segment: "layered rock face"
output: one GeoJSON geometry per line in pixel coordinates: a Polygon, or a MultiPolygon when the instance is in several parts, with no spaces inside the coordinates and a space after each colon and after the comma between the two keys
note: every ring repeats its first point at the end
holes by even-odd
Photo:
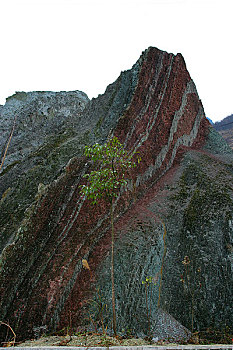
{"type": "Polygon", "coordinates": [[[80,187],[85,181],[84,175],[91,166],[82,155],[84,144],[105,143],[108,136],[116,135],[127,149],[137,151],[142,159],[141,163],[134,169],[128,191],[122,192],[115,201],[114,213],[116,230],[115,271],[117,322],[118,332],[129,329],[138,334],[148,334],[150,322],[153,336],[178,340],[186,337],[190,330],[202,330],[208,327],[219,329],[232,326],[233,317],[232,310],[233,228],[232,151],[207,120],[195,87],[181,55],[168,54],[155,48],[148,48],[131,70],[122,73],[116,82],[108,86],[104,95],[90,101],[82,92],[64,93],[36,93],[24,94],[18,103],[19,96],[13,96],[1,110],[1,122],[5,133],[0,147],[5,150],[10,134],[14,131],[0,178],[1,201],[0,206],[1,233],[0,312],[2,320],[7,320],[22,338],[33,336],[39,329],[49,331],[66,327],[77,327],[99,321],[99,295],[103,305],[107,305],[103,316],[105,325],[111,328],[111,302],[110,261],[111,239],[109,206],[103,201],[94,207],[80,195],[80,187]],[[82,267],[82,259],[87,259],[92,273],[82,267]],[[142,282],[147,277],[152,277],[147,292],[142,282]],[[150,309],[150,320],[146,303],[146,292],[150,309]],[[55,111],[52,117],[48,117],[50,110],[55,111]]]}
{"type": "Polygon", "coordinates": [[[219,132],[229,145],[233,150],[233,115],[231,115],[218,122],[217,121],[214,125],[214,128],[219,132]]]}
{"type": "Polygon", "coordinates": [[[13,242],[17,229],[19,223],[22,219],[25,211],[32,202],[37,191],[39,183],[48,184],[57,174],[71,157],[76,154],[80,146],[81,139],[73,139],[76,135],[80,135],[80,119],[83,111],[89,99],[83,92],[76,91],[74,92],[45,92],[17,93],[8,99],[4,107],[0,110],[1,120],[0,146],[2,169],[0,176],[0,182],[1,204],[0,219],[2,231],[0,238],[0,253],[6,244],[13,242]]]}

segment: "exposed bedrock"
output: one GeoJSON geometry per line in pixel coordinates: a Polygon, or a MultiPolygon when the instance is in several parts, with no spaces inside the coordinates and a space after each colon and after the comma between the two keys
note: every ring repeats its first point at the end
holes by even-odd
{"type": "Polygon", "coordinates": [[[49,331],[66,327],[80,327],[90,323],[90,314],[93,319],[98,318],[98,311],[90,301],[98,297],[97,290],[108,307],[104,315],[104,322],[111,328],[110,250],[111,246],[109,208],[103,200],[98,206],[94,207],[80,196],[80,186],[85,180],[83,176],[91,166],[81,153],[85,144],[102,143],[112,134],[116,135],[127,149],[137,150],[143,160],[134,170],[129,188],[133,191],[122,192],[116,200],[114,210],[116,233],[115,269],[117,324],[119,332],[129,329],[138,334],[147,334],[149,326],[146,307],[145,286],[142,281],[151,276],[149,303],[151,307],[151,328],[154,336],[176,339],[187,338],[190,330],[202,330],[207,328],[222,329],[233,324],[232,303],[232,286],[233,253],[232,230],[233,191],[232,187],[233,159],[232,151],[206,118],[194,84],[187,70],[182,56],[170,54],[155,48],[148,48],[131,70],[122,73],[115,83],[108,86],[104,94],[90,101],[82,92],[62,93],[62,105],[52,98],[44,100],[46,93],[37,96],[36,102],[26,102],[35,93],[23,94],[20,103],[20,114],[14,107],[16,96],[11,98],[1,110],[1,123],[4,127],[4,136],[1,141],[2,157],[13,128],[13,135],[0,176],[1,199],[0,204],[1,235],[0,306],[1,319],[7,321],[21,338],[32,336],[41,329],[49,331]],[[47,120],[43,125],[39,111],[42,103],[47,120]],[[92,273],[82,267],[82,259],[87,259],[92,273]],[[47,114],[51,107],[54,113],[50,119],[47,114]],[[26,116],[30,108],[30,119],[26,116]]]}
{"type": "Polygon", "coordinates": [[[222,136],[233,150],[233,114],[225,118],[219,122],[214,123],[213,126],[222,136]]]}

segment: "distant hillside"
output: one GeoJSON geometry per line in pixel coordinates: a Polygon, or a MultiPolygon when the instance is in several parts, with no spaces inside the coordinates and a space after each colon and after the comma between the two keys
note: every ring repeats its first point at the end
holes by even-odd
{"type": "Polygon", "coordinates": [[[222,121],[218,122],[217,122],[213,125],[216,130],[220,133],[230,146],[233,150],[233,114],[223,119],[222,121]]]}

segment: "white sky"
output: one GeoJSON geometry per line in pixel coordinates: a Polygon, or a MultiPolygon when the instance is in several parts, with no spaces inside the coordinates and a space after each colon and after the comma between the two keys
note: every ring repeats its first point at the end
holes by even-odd
{"type": "Polygon", "coordinates": [[[113,82],[123,70],[130,69],[145,49],[151,45],[165,51],[175,53],[179,52],[183,55],[192,78],[196,84],[199,95],[203,103],[206,115],[214,121],[219,120],[233,113],[233,24],[232,20],[233,10],[233,0],[0,0],[0,41],[1,45],[0,62],[0,104],[5,104],[5,98],[11,95],[16,91],[41,91],[79,90],[84,91],[91,98],[105,91],[107,85],[113,82]]]}

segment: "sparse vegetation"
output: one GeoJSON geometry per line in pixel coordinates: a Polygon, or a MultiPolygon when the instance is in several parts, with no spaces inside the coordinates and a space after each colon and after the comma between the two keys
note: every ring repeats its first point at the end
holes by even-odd
{"type": "MultiPolygon", "coordinates": [[[[130,151],[125,150],[123,146],[116,137],[112,137],[103,145],[96,144],[92,147],[86,146],[85,149],[84,154],[93,161],[97,170],[93,170],[88,174],[84,175],[87,179],[87,184],[81,186],[81,190],[82,194],[91,200],[93,204],[97,204],[101,199],[105,199],[110,204],[110,216],[112,240],[111,261],[111,272],[112,294],[113,329],[115,336],[117,333],[115,299],[114,270],[114,201],[118,195],[122,187],[126,188],[128,183],[127,179],[130,169],[136,166],[136,163],[133,159],[135,153],[130,151]]],[[[139,163],[140,159],[138,156],[137,160],[139,163]]]]}
{"type": "Polygon", "coordinates": [[[5,347],[12,347],[10,346],[14,347],[16,339],[16,335],[14,331],[10,325],[8,323],[0,321],[0,327],[1,325],[7,327],[6,340],[1,343],[0,344],[1,345],[3,345],[5,347]],[[12,334],[9,334],[9,330],[10,332],[12,334]],[[13,338],[12,336],[13,333],[13,338]]]}

